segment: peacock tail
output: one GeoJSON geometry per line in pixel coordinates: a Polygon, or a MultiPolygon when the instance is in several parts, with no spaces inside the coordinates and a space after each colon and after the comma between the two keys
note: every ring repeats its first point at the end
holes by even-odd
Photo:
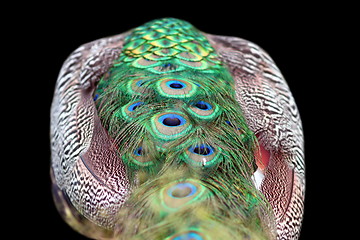
{"type": "MultiPolygon", "coordinates": [[[[282,157],[287,161],[280,161],[277,153],[264,148],[257,130],[249,120],[247,107],[257,103],[239,101],[239,93],[246,93],[249,86],[240,86],[231,64],[232,58],[226,59],[223,53],[213,47],[216,40],[196,29],[188,22],[172,18],[165,18],[149,22],[107,43],[105,39],[99,41],[104,51],[88,56],[83,55],[98,49],[85,46],[81,48],[64,64],[62,78],[69,78],[74,71],[77,79],[67,85],[65,80],[59,81],[53,104],[53,114],[60,117],[52,120],[53,147],[52,175],[54,184],[54,197],[65,220],[78,231],[93,238],[102,239],[158,239],[175,240],[194,239],[198,240],[221,239],[295,239],[298,235],[298,225],[294,227],[293,238],[280,238],[284,223],[279,220],[278,205],[283,205],[275,195],[280,195],[291,208],[296,200],[296,214],[302,217],[303,180],[293,198],[288,190],[294,186],[288,179],[294,179],[294,168],[302,169],[304,164],[290,165],[288,156],[282,157]],[[86,66],[76,71],[72,66],[87,57],[86,66]],[[72,116],[74,120],[67,125],[60,122],[69,116],[72,108],[76,109],[72,116]],[[275,189],[279,184],[286,187],[282,192],[275,189]],[[95,63],[101,67],[97,69],[89,67],[95,63]],[[274,177],[274,170],[280,172],[280,177],[274,177]],[[68,142],[63,140],[77,132],[68,142]],[[73,94],[62,94],[67,91],[77,92],[73,94]],[[59,141],[64,149],[59,151],[59,141]]],[[[230,44],[225,44],[224,49],[230,48],[230,44]]],[[[296,141],[301,144],[301,135],[296,141]]]]}
{"type": "Polygon", "coordinates": [[[107,74],[101,79],[95,93],[97,108],[102,124],[116,144],[119,156],[126,165],[126,172],[134,190],[127,204],[120,211],[120,217],[116,224],[120,238],[125,239],[139,235],[138,239],[182,239],[175,236],[198,236],[194,239],[211,239],[207,235],[222,239],[226,237],[246,236],[251,232],[260,236],[266,236],[261,230],[261,210],[265,210],[265,201],[252,182],[251,177],[255,170],[254,148],[256,143],[254,135],[248,127],[235,98],[234,81],[226,67],[218,60],[218,56],[205,37],[188,23],[174,19],[163,19],[150,22],[134,30],[125,40],[121,54],[107,74]],[[131,219],[141,216],[139,222],[126,224],[130,215],[131,219]],[[184,222],[181,227],[176,224],[182,218],[184,222]],[[157,228],[150,227],[157,223],[157,228]],[[245,221],[250,218],[253,222],[245,221]]]}

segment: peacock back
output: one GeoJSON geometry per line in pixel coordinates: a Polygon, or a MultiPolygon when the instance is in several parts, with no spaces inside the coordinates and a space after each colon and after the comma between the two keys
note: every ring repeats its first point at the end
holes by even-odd
{"type": "Polygon", "coordinates": [[[51,117],[52,163],[53,194],[58,209],[65,221],[77,231],[91,238],[100,239],[164,239],[169,240],[198,239],[298,239],[302,219],[305,181],[302,127],[295,103],[286,82],[270,57],[258,46],[243,39],[206,34],[198,30],[188,22],[171,17],[152,21],[123,34],[98,40],[81,46],[70,55],[61,69],[54,94],[51,117]]]}

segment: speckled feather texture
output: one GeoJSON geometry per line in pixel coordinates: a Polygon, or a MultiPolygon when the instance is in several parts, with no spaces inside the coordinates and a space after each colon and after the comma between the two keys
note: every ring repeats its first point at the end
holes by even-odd
{"type": "Polygon", "coordinates": [[[51,111],[51,136],[52,158],[51,171],[54,199],[59,212],[67,223],[78,232],[92,239],[273,239],[283,240],[298,239],[303,215],[305,186],[304,145],[301,121],[295,102],[287,84],[271,57],[257,45],[241,38],[221,36],[203,33],[186,21],[170,18],[152,21],[122,34],[97,40],[83,45],[74,51],[63,64],[57,81],[51,111]]]}

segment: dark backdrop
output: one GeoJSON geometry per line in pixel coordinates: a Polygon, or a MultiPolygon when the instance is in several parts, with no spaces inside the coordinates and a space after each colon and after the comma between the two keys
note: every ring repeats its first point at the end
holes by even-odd
{"type": "MultiPolygon", "coordinates": [[[[303,123],[305,137],[306,161],[306,190],[305,215],[300,239],[323,239],[337,232],[337,221],[333,213],[338,211],[337,205],[331,204],[329,200],[333,199],[334,186],[328,183],[329,175],[333,170],[329,168],[332,159],[338,157],[334,151],[329,151],[334,145],[327,142],[332,135],[330,125],[324,118],[328,113],[333,100],[327,94],[332,83],[326,72],[332,71],[335,63],[329,60],[328,50],[337,43],[334,39],[339,23],[326,6],[302,5],[298,4],[274,6],[255,5],[247,7],[241,4],[236,6],[223,3],[212,4],[209,8],[195,7],[190,3],[174,2],[160,2],[144,5],[138,2],[113,6],[100,3],[75,8],[71,5],[35,6],[25,6],[20,14],[22,21],[15,24],[16,36],[9,34],[6,38],[13,43],[19,52],[10,63],[15,69],[10,74],[21,80],[19,84],[11,81],[11,89],[21,88],[22,112],[16,111],[21,122],[17,125],[21,133],[15,134],[12,146],[23,146],[12,151],[22,159],[22,164],[14,167],[22,168],[23,174],[15,178],[20,182],[13,189],[21,189],[19,199],[9,204],[20,211],[15,214],[16,220],[8,222],[17,228],[11,232],[17,236],[24,233],[30,238],[42,236],[51,239],[86,239],[76,233],[63,222],[56,210],[51,197],[49,171],[50,157],[49,134],[49,123],[50,107],[55,83],[62,64],[69,54],[81,44],[100,38],[121,33],[155,18],[174,17],[186,20],[204,32],[221,35],[237,36],[251,41],[259,45],[269,53],[279,67],[288,83],[297,103],[303,123]]],[[[20,106],[13,104],[16,109],[20,106]]]]}

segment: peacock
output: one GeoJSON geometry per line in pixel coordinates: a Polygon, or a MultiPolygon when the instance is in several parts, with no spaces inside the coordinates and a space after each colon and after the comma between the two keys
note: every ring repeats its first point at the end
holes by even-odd
{"type": "Polygon", "coordinates": [[[303,216],[305,187],[304,144],[301,120],[294,99],[281,73],[269,55],[257,45],[244,39],[209,34],[202,32],[186,21],[173,18],[164,18],[151,21],[122,34],[97,40],[83,45],[74,51],[63,64],[56,85],[51,110],[51,173],[53,196],[57,209],[63,218],[73,229],[92,239],[181,240],[256,239],[298,239],[303,216]]]}

